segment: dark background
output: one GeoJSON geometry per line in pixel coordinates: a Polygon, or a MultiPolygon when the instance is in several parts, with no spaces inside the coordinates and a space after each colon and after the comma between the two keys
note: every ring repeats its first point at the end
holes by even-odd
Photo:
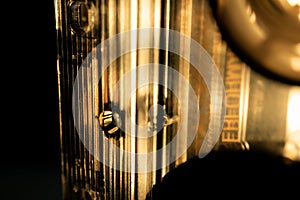
{"type": "Polygon", "coordinates": [[[1,17],[2,29],[1,27],[2,67],[2,88],[2,126],[1,149],[0,200],[28,199],[33,200],[60,200],[61,195],[60,182],[60,161],[59,138],[58,113],[58,96],[56,68],[56,43],[54,9],[54,0],[34,0],[32,1],[11,1],[3,3],[1,7],[6,14],[1,17]]]}

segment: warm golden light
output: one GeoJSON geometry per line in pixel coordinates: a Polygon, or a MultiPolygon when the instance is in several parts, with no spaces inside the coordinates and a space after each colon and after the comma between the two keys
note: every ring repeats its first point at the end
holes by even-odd
{"type": "Polygon", "coordinates": [[[297,6],[299,10],[298,17],[299,23],[300,21],[300,0],[287,0],[287,2],[288,2],[290,6],[295,7],[297,6]]]}
{"type": "Polygon", "coordinates": [[[292,6],[300,6],[300,0],[287,0],[288,3],[292,6]]]}
{"type": "Polygon", "coordinates": [[[290,89],[289,96],[288,110],[287,121],[286,143],[284,149],[284,155],[289,158],[293,160],[300,160],[300,87],[297,87],[290,89]]]}
{"type": "Polygon", "coordinates": [[[300,70],[300,57],[294,57],[292,58],[291,59],[291,64],[292,70],[297,71],[295,72],[299,72],[300,70]]]}
{"type": "Polygon", "coordinates": [[[252,23],[256,23],[256,16],[251,7],[249,6],[248,6],[246,11],[249,16],[250,22],[252,23]]]}

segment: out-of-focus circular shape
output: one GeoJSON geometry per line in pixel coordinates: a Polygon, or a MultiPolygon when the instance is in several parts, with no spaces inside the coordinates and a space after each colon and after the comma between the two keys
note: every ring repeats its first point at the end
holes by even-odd
{"type": "Polygon", "coordinates": [[[231,49],[246,63],[255,70],[273,79],[286,83],[300,85],[300,0],[236,0],[212,0],[210,1],[214,16],[218,25],[223,38],[228,44],[231,49]]]}

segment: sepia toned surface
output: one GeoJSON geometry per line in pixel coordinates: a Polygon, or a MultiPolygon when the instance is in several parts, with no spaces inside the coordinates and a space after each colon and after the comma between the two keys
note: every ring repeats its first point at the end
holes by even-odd
{"type": "MultiPolygon", "coordinates": [[[[218,142],[212,151],[228,151],[242,150],[247,151],[258,148],[262,148],[272,153],[285,156],[290,155],[290,151],[285,148],[286,137],[291,138],[293,160],[299,160],[299,141],[287,134],[293,131],[287,127],[289,98],[291,86],[267,78],[253,71],[232,52],[230,47],[223,40],[213,16],[209,1],[181,0],[152,1],[148,0],[69,1],[56,0],[57,59],[57,68],[59,85],[60,109],[61,165],[63,192],[63,199],[145,199],[151,192],[153,186],[160,183],[165,175],[190,159],[198,155],[210,122],[211,112],[211,98],[205,82],[194,66],[179,56],[171,52],[154,49],[140,49],[123,55],[115,60],[109,67],[102,71],[98,68],[90,73],[83,74],[80,91],[84,93],[82,101],[87,103],[79,108],[82,114],[76,120],[86,121],[88,126],[76,127],[73,120],[72,105],[73,86],[81,65],[87,61],[94,65],[98,65],[99,59],[86,59],[89,54],[94,52],[97,45],[117,34],[139,28],[151,27],[172,29],[198,42],[209,54],[223,77],[226,96],[226,109],[224,125],[218,142]],[[146,81],[162,80],[166,85],[171,84],[174,78],[164,71],[149,69],[147,74],[130,74],[131,79],[120,86],[119,92],[116,96],[114,88],[122,77],[139,66],[149,63],[159,63],[165,66],[170,66],[186,78],[197,95],[200,113],[198,131],[190,147],[186,139],[175,141],[174,152],[162,152],[159,158],[141,163],[133,158],[129,160],[118,159],[119,152],[112,149],[102,141],[106,140],[123,150],[137,153],[155,151],[167,145],[178,133],[180,118],[183,112],[187,115],[192,112],[193,105],[188,105],[188,91],[178,83],[183,98],[179,99],[165,86],[150,84],[137,89],[135,98],[126,97],[139,82],[146,81]],[[139,132],[132,125],[130,120],[121,120],[123,129],[114,126],[106,131],[105,126],[113,122],[121,126],[111,109],[116,108],[120,113],[129,108],[131,117],[137,125],[160,124],[158,110],[152,110],[154,114],[150,112],[153,105],[161,105],[166,111],[165,125],[151,137],[146,140],[139,140],[128,135],[139,136],[139,132]],[[128,168],[135,170],[146,166],[163,165],[158,170],[145,173],[132,173],[121,171],[128,168]],[[119,165],[124,168],[118,170],[107,166],[95,158],[102,158],[114,166],[119,165]],[[78,136],[77,129],[84,130],[84,141],[78,136]],[[99,131],[95,119],[99,120],[104,131],[99,131]],[[83,143],[88,143],[89,149],[95,149],[92,155],[83,143]],[[180,157],[174,162],[169,162],[174,155],[180,157]],[[178,153],[183,146],[187,150],[182,154],[178,153]],[[92,90],[96,83],[98,90],[92,90]]],[[[105,57],[111,57],[125,46],[114,46],[108,51],[104,51],[105,57]]],[[[158,43],[160,38],[153,35],[146,43],[158,43]]],[[[193,123],[187,121],[184,130],[189,132],[193,123]]],[[[138,44],[144,42],[142,37],[134,38],[138,44]]],[[[192,54],[188,49],[182,48],[188,56],[192,54]]],[[[190,46],[180,41],[182,47],[190,46]]],[[[179,41],[167,41],[169,45],[179,41]]],[[[215,82],[211,82],[214,88],[218,88],[215,82]]],[[[299,91],[297,86],[293,91],[299,91]]]]}

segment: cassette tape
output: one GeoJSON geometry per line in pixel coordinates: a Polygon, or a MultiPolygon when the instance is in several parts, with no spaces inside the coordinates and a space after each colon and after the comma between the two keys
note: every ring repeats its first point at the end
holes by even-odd
{"type": "Polygon", "coordinates": [[[299,86],[280,82],[265,76],[255,71],[224,38],[214,15],[214,10],[220,11],[219,4],[214,8],[210,1],[175,0],[121,0],[117,1],[111,0],[55,0],[57,44],[57,70],[59,90],[60,140],[61,150],[61,170],[63,199],[110,199],[142,199],[151,198],[153,187],[161,183],[165,176],[183,164],[194,158],[206,159],[212,153],[228,151],[250,151],[260,149],[282,156],[296,162],[300,158],[299,147],[299,123],[294,121],[299,118],[299,86]]]}

